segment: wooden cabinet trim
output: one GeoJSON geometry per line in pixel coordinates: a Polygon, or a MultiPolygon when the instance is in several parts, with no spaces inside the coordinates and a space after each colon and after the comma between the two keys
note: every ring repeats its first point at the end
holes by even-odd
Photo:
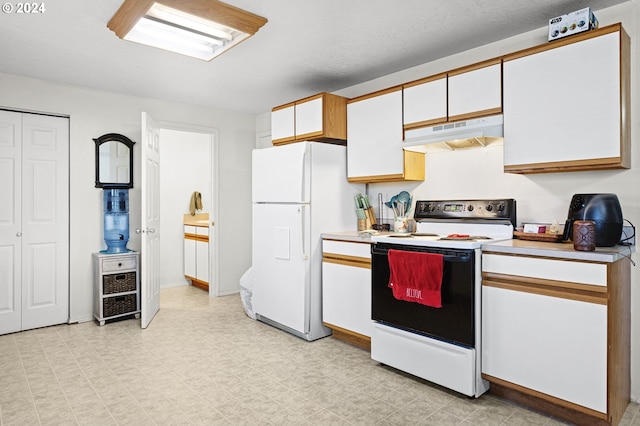
{"type": "Polygon", "coordinates": [[[445,72],[443,73],[442,73],[427,77],[416,80],[403,84],[403,89],[409,88],[415,86],[434,81],[447,78],[447,73],[445,72]]]}
{"type": "Polygon", "coordinates": [[[353,331],[349,330],[343,328],[329,323],[323,322],[323,326],[324,325],[332,330],[333,337],[335,338],[357,346],[363,349],[370,351],[371,345],[371,338],[353,331]]]}
{"type": "Polygon", "coordinates": [[[355,267],[363,268],[367,269],[371,269],[371,259],[341,254],[328,253],[324,252],[323,255],[323,262],[336,264],[355,267]]]}
{"type": "Polygon", "coordinates": [[[404,151],[404,173],[398,174],[349,177],[347,181],[354,183],[365,183],[388,182],[415,181],[424,181],[425,177],[425,164],[424,153],[411,151],[404,151]]]}
{"type": "Polygon", "coordinates": [[[207,242],[209,241],[209,237],[205,235],[198,235],[189,233],[185,233],[184,235],[184,239],[207,242]]]}
{"type": "Polygon", "coordinates": [[[544,259],[561,261],[581,263],[587,263],[602,264],[606,265],[611,264],[611,262],[601,261],[597,261],[577,259],[564,258],[555,256],[546,256],[527,254],[509,253],[497,251],[493,251],[490,249],[482,249],[482,255],[487,254],[503,256],[510,257],[520,257],[540,259],[544,259]]]}
{"type": "Polygon", "coordinates": [[[396,86],[367,94],[354,98],[348,100],[347,103],[348,104],[357,102],[391,93],[401,90],[402,90],[403,86],[399,85],[400,86],[396,86]]]}
{"type": "Polygon", "coordinates": [[[621,117],[620,128],[621,132],[620,137],[620,155],[622,160],[619,161],[621,168],[631,168],[631,121],[630,117],[631,105],[631,88],[630,84],[631,76],[631,61],[630,38],[620,24],[617,24],[620,34],[620,102],[621,108],[620,112],[621,117]]]}
{"type": "Polygon", "coordinates": [[[631,320],[630,261],[627,257],[612,264],[608,271],[609,304],[608,315],[608,343],[609,351],[607,359],[608,395],[608,408],[611,424],[619,424],[629,403],[631,394],[631,372],[630,368],[631,340],[631,320]]]}
{"type": "Polygon", "coordinates": [[[482,373],[482,378],[492,383],[491,393],[518,402],[535,409],[578,424],[604,425],[611,423],[606,422],[608,417],[606,413],[599,412],[577,404],[536,391],[489,375],[482,373]],[[506,390],[515,391],[515,395],[506,390]],[[598,420],[606,421],[600,422],[598,420]]]}
{"type": "Polygon", "coordinates": [[[487,116],[496,115],[502,113],[502,107],[498,107],[494,108],[481,111],[476,111],[469,113],[456,115],[454,116],[450,116],[448,119],[449,122],[461,121],[470,119],[475,118],[479,118],[487,116]]]}
{"type": "Polygon", "coordinates": [[[608,299],[607,287],[605,287],[535,278],[484,272],[482,274],[482,285],[488,287],[494,287],[509,290],[540,295],[591,303],[607,305],[608,299]]]}
{"type": "Polygon", "coordinates": [[[472,71],[483,68],[499,64],[501,64],[502,60],[501,56],[496,58],[494,58],[480,62],[458,68],[447,72],[447,76],[453,76],[466,73],[472,71]]]}
{"type": "Polygon", "coordinates": [[[321,93],[316,94],[293,102],[293,104],[300,104],[311,101],[321,98],[325,98],[325,96],[329,93],[325,92],[321,92],[321,93]]]}
{"type": "Polygon", "coordinates": [[[503,56],[503,61],[505,62],[557,48],[586,40],[603,35],[620,31],[620,32],[624,32],[621,23],[617,23],[605,27],[575,35],[551,42],[552,43],[542,44],[528,48],[503,56]]]}
{"type": "Polygon", "coordinates": [[[296,102],[292,102],[272,108],[272,112],[279,110],[285,109],[290,107],[294,107],[295,103],[296,102]]]}
{"type": "Polygon", "coordinates": [[[565,171],[586,171],[610,169],[623,169],[628,168],[620,157],[611,157],[609,158],[600,158],[581,160],[538,163],[507,165],[504,166],[504,171],[510,173],[526,174],[541,173],[551,173],[565,171]]]}
{"type": "Polygon", "coordinates": [[[439,117],[439,118],[417,122],[407,123],[403,125],[403,130],[410,130],[420,128],[433,126],[435,125],[447,123],[447,117],[439,117]]]}

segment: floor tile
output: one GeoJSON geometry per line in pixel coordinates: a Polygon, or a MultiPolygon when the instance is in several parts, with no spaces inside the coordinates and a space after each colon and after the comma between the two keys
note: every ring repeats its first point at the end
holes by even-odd
{"type": "MultiPolygon", "coordinates": [[[[245,316],[239,295],[211,298],[201,290],[186,286],[162,289],[160,310],[149,327],[143,331],[135,318],[112,322],[100,327],[94,322],[52,327],[0,336],[0,425],[94,425],[99,426],[156,425],[399,425],[540,425],[550,426],[567,424],[487,394],[478,399],[471,399],[371,360],[368,352],[330,337],[310,343],[245,316]]],[[[640,426],[640,404],[630,403],[620,426],[640,426]]]]}

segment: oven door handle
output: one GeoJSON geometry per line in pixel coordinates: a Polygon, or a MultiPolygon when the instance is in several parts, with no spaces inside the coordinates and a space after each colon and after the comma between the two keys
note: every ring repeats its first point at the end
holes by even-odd
{"type": "MultiPolygon", "coordinates": [[[[471,262],[473,258],[472,254],[468,254],[464,254],[454,255],[443,255],[443,261],[445,262],[466,263],[471,262]]],[[[371,251],[373,255],[379,255],[388,256],[388,249],[382,248],[378,248],[373,246],[371,251]]],[[[420,253],[426,253],[439,254],[435,253],[426,251],[420,251],[420,253]]]]}
{"type": "Polygon", "coordinates": [[[469,255],[465,254],[466,255],[456,256],[444,256],[443,259],[445,262],[449,262],[464,263],[471,262],[473,256],[469,255]]]}

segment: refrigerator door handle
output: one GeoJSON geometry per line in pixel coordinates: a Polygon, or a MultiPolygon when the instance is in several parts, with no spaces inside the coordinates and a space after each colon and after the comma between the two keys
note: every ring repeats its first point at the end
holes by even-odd
{"type": "Polygon", "coordinates": [[[301,238],[301,256],[303,260],[309,260],[309,255],[305,252],[306,247],[305,242],[305,233],[304,206],[302,206],[297,209],[299,217],[300,232],[301,238]]]}
{"type": "Polygon", "coordinates": [[[302,171],[301,178],[302,176],[301,183],[301,196],[300,200],[303,202],[311,201],[306,198],[307,194],[307,175],[310,165],[308,162],[309,160],[309,145],[305,143],[305,149],[302,158],[302,171]]]}

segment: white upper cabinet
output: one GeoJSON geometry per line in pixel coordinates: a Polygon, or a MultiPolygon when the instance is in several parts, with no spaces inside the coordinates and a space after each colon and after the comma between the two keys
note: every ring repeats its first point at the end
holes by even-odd
{"type": "Polygon", "coordinates": [[[316,141],[321,142],[344,143],[347,137],[346,128],[346,105],[347,99],[339,96],[326,93],[321,93],[310,97],[273,108],[272,113],[272,144],[277,145],[301,141],[316,141]]]}
{"type": "Polygon", "coordinates": [[[295,140],[295,106],[294,102],[289,104],[273,108],[271,116],[271,129],[272,141],[278,141],[281,143],[291,142],[295,140]]]}
{"type": "Polygon", "coordinates": [[[404,104],[403,115],[403,121],[405,128],[412,128],[421,127],[447,121],[447,78],[446,73],[413,82],[403,85],[403,100],[404,104]]]}
{"type": "Polygon", "coordinates": [[[502,82],[501,59],[498,58],[415,81],[404,85],[403,90],[404,99],[403,104],[404,109],[403,124],[405,130],[429,126],[440,123],[464,120],[471,118],[500,114],[502,110],[502,82]]]}
{"type": "Polygon", "coordinates": [[[509,55],[504,60],[504,166],[506,172],[529,173],[625,168],[630,168],[628,115],[629,109],[629,38],[620,25],[618,24],[509,55]]]}
{"type": "Polygon", "coordinates": [[[415,180],[424,180],[424,155],[420,153],[407,152],[402,150],[403,138],[402,115],[402,87],[399,86],[351,100],[347,105],[348,115],[348,141],[347,145],[348,175],[349,180],[353,182],[373,182],[415,180]]]}
{"type": "Polygon", "coordinates": [[[457,121],[479,116],[498,114],[502,111],[502,75],[500,58],[490,62],[468,67],[448,73],[448,113],[449,121],[457,121]]]}

